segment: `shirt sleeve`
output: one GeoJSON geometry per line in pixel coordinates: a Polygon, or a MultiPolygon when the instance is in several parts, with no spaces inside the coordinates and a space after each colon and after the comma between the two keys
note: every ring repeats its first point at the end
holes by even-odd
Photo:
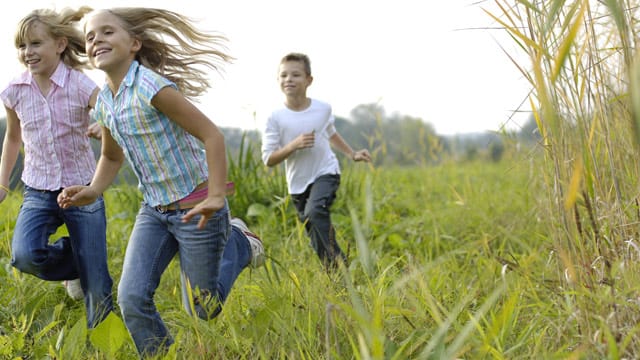
{"type": "Polygon", "coordinates": [[[0,98],[2,101],[3,105],[10,109],[14,109],[15,107],[15,99],[16,97],[14,92],[15,90],[15,86],[10,85],[1,92],[0,93],[0,98]]]}
{"type": "Polygon", "coordinates": [[[265,165],[267,165],[270,155],[281,146],[280,139],[279,130],[273,114],[268,118],[263,134],[262,139],[262,160],[265,165]]]}
{"type": "Polygon", "coordinates": [[[105,126],[104,119],[104,110],[103,106],[104,106],[102,98],[104,92],[100,91],[97,98],[96,103],[94,108],[90,110],[89,115],[90,113],[90,122],[96,122],[102,126],[105,126]]]}
{"type": "Polygon", "coordinates": [[[177,85],[171,81],[164,77],[146,68],[141,67],[141,73],[142,79],[139,80],[138,96],[147,105],[151,106],[151,101],[159,91],[165,87],[169,86],[177,90],[177,85]]]}
{"type": "Polygon", "coordinates": [[[83,72],[75,70],[71,72],[77,76],[77,81],[73,83],[78,84],[78,89],[79,95],[83,105],[89,106],[89,102],[92,92],[98,87],[96,83],[83,72]]]}
{"type": "Polygon", "coordinates": [[[331,138],[337,131],[335,127],[335,118],[332,112],[331,112],[324,130],[327,138],[331,138]]]}

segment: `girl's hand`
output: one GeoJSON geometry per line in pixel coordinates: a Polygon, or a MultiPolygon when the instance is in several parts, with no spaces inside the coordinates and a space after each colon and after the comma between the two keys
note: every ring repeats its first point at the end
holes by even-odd
{"type": "Polygon", "coordinates": [[[96,200],[99,195],[89,186],[76,185],[74,186],[68,187],[62,190],[57,199],[58,204],[61,208],[65,209],[71,206],[80,206],[87,205],[92,203],[96,200]]]}
{"type": "Polygon", "coordinates": [[[204,227],[209,218],[216,212],[221,209],[225,206],[225,196],[211,196],[213,197],[208,197],[186,213],[181,221],[186,222],[190,221],[193,217],[197,215],[201,215],[198,224],[199,229],[205,228],[204,227]]]}
{"type": "Polygon", "coordinates": [[[97,123],[92,123],[94,124],[89,125],[88,129],[86,133],[87,136],[93,138],[100,140],[102,134],[102,130],[101,126],[97,123]]]}

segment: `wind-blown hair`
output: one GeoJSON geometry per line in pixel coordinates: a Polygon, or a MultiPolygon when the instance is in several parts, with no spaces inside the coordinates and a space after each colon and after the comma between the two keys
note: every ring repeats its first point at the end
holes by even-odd
{"type": "Polygon", "coordinates": [[[220,34],[201,31],[194,26],[194,20],[186,16],[165,9],[147,8],[122,7],[102,10],[110,13],[118,17],[124,29],[128,31],[133,37],[141,41],[141,48],[136,55],[136,60],[140,63],[172,81],[186,97],[194,97],[200,95],[211,86],[206,69],[221,72],[222,64],[234,60],[231,56],[225,52],[227,38],[220,34]]]}
{"type": "MultiPolygon", "coordinates": [[[[77,9],[65,8],[58,12],[51,9],[37,9],[32,11],[26,16],[19,21],[14,39],[14,44],[17,50],[24,44],[28,38],[33,25],[39,23],[45,25],[50,36],[55,39],[66,38],[68,42],[66,49],[61,54],[61,58],[63,62],[72,68],[77,69],[89,68],[86,55],[84,36],[79,26],[80,21],[84,15],[93,10],[89,7],[84,6],[77,9]]],[[[24,59],[20,58],[20,62],[24,64],[24,59]]]]}

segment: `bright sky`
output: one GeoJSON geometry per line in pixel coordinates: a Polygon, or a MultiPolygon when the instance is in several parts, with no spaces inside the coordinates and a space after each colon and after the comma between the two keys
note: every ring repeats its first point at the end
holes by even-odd
{"type": "MultiPolygon", "coordinates": [[[[0,50],[4,57],[0,62],[5,71],[0,73],[0,87],[4,86],[24,69],[16,59],[13,38],[17,22],[34,8],[60,8],[71,6],[89,5],[95,8],[125,6],[159,7],[177,11],[196,19],[201,28],[221,32],[229,38],[229,51],[237,60],[226,66],[223,75],[212,73],[214,88],[201,98],[198,105],[218,126],[261,130],[272,107],[283,99],[276,81],[278,62],[288,51],[304,52],[310,56],[314,80],[307,95],[332,103],[335,115],[348,119],[352,109],[362,104],[376,103],[382,106],[388,115],[399,114],[419,118],[433,125],[438,134],[452,134],[501,129],[503,125],[515,130],[527,120],[528,113],[513,113],[527,98],[530,87],[502,50],[499,43],[513,56],[519,56],[514,43],[481,8],[486,8],[497,14],[493,0],[464,0],[429,2],[412,0],[331,0],[319,1],[297,0],[242,0],[226,1],[156,0],[152,1],[112,0],[108,2],[66,0],[52,1],[29,0],[14,3],[0,12],[0,50]]],[[[98,71],[90,75],[101,85],[104,77],[98,71]]]]}

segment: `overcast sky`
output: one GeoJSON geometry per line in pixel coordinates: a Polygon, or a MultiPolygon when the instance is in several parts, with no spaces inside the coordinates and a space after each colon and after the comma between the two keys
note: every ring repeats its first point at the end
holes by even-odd
{"type": "MultiPolygon", "coordinates": [[[[511,129],[523,124],[529,114],[517,114],[510,120],[514,112],[527,97],[530,87],[500,48],[499,43],[512,55],[519,56],[512,41],[482,9],[495,10],[494,1],[460,0],[449,1],[387,0],[336,0],[314,1],[301,0],[165,1],[112,0],[108,2],[67,0],[55,1],[30,0],[13,3],[0,13],[0,46],[4,71],[0,75],[0,87],[4,86],[23,70],[16,57],[13,38],[17,22],[32,9],[87,5],[97,8],[108,6],[142,6],[167,8],[195,18],[203,29],[221,32],[229,38],[229,50],[237,61],[226,66],[224,75],[212,74],[214,88],[199,100],[198,106],[219,126],[261,130],[270,110],[283,99],[276,81],[278,62],[283,55],[292,51],[307,53],[311,57],[314,82],[308,90],[308,95],[331,103],[337,116],[348,118],[352,109],[359,105],[377,103],[386,110],[387,115],[398,114],[420,118],[433,125],[438,134],[449,134],[493,130],[498,130],[504,125],[511,129]]],[[[98,72],[91,72],[91,76],[101,85],[104,77],[98,72]]]]}

